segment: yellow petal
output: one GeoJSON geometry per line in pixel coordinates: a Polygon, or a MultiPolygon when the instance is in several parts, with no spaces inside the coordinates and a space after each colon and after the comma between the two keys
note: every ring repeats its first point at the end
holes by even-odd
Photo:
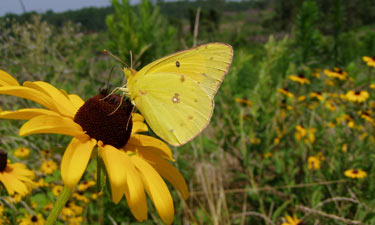
{"type": "Polygon", "coordinates": [[[184,178],[183,177],[179,171],[170,163],[166,160],[162,158],[158,155],[153,152],[147,151],[139,151],[139,154],[151,165],[156,169],[159,174],[167,180],[181,193],[185,200],[186,199],[188,198],[189,194],[188,188],[184,178]]]}
{"type": "Polygon", "coordinates": [[[84,102],[79,96],[74,94],[72,94],[68,95],[68,96],[73,105],[78,109],[84,104],[84,102]]]}
{"type": "Polygon", "coordinates": [[[165,143],[153,137],[145,135],[141,135],[137,134],[131,136],[125,148],[128,149],[135,149],[142,148],[142,150],[147,151],[145,150],[157,152],[156,153],[165,157],[172,161],[174,161],[171,150],[170,149],[165,143]]]}
{"type": "Polygon", "coordinates": [[[76,138],[73,138],[66,150],[63,156],[61,163],[61,175],[65,186],[73,190],[81,178],[86,168],[90,158],[92,151],[96,144],[96,140],[92,139],[86,141],[82,141],[76,138]]]}
{"type": "Polygon", "coordinates": [[[148,208],[145,194],[144,190],[144,186],[137,170],[128,157],[128,160],[125,165],[127,166],[126,173],[127,171],[127,184],[125,190],[125,194],[128,204],[129,207],[132,213],[136,218],[139,222],[146,220],[147,220],[147,214],[148,208]]]}
{"type": "Polygon", "coordinates": [[[6,72],[2,70],[0,70],[0,86],[19,86],[19,85],[18,81],[11,76],[11,75],[6,72]]]}
{"type": "Polygon", "coordinates": [[[15,176],[20,177],[20,178],[21,180],[30,181],[32,181],[29,179],[33,179],[35,175],[34,176],[34,172],[28,169],[27,169],[26,165],[25,165],[21,163],[15,163],[11,164],[8,164],[8,166],[12,168],[12,172],[15,176]],[[23,178],[21,178],[21,177],[25,177],[23,178]]]}
{"type": "Polygon", "coordinates": [[[112,201],[117,204],[121,199],[125,191],[127,169],[126,165],[130,163],[126,153],[122,150],[120,150],[110,145],[104,145],[103,147],[99,147],[99,153],[103,159],[108,175],[111,186],[112,194],[112,201]]]}
{"type": "Polygon", "coordinates": [[[142,122],[133,122],[133,125],[131,133],[132,134],[144,132],[147,132],[148,130],[148,128],[146,124],[142,122]]]}
{"type": "Polygon", "coordinates": [[[3,172],[0,172],[0,180],[4,185],[10,195],[12,195],[16,192],[22,195],[23,196],[27,194],[28,193],[28,189],[26,185],[26,184],[21,181],[8,170],[7,169],[3,172]]]}
{"type": "Polygon", "coordinates": [[[135,122],[144,122],[144,118],[141,114],[137,113],[133,113],[132,116],[132,121],[135,122]]]}
{"type": "Polygon", "coordinates": [[[45,107],[54,111],[57,111],[57,108],[51,98],[45,94],[41,92],[31,88],[19,86],[3,86],[5,87],[0,87],[0,94],[10,95],[30,100],[35,102],[45,107]]]}
{"type": "Polygon", "coordinates": [[[0,112],[0,118],[5,119],[11,119],[24,120],[28,120],[34,117],[42,115],[53,115],[57,116],[60,115],[54,112],[54,111],[38,108],[25,108],[27,109],[22,109],[15,111],[4,111],[0,112]]]}
{"type": "Polygon", "coordinates": [[[147,192],[154,204],[157,211],[164,223],[168,224],[172,224],[174,217],[174,210],[173,201],[170,193],[167,186],[163,180],[153,167],[137,155],[134,155],[130,157],[131,160],[139,171],[147,192]]]}
{"type": "Polygon", "coordinates": [[[60,116],[48,115],[42,115],[33,118],[28,121],[20,128],[19,135],[24,136],[32,134],[43,133],[50,133],[63,134],[71,136],[87,136],[83,131],[80,125],[76,123],[71,119],[60,116]]]}
{"type": "Polygon", "coordinates": [[[29,82],[31,81],[28,81],[24,82],[23,86],[35,89],[51,97],[53,100],[59,111],[62,115],[65,115],[71,117],[72,119],[77,111],[77,108],[73,105],[69,98],[63,94],[56,88],[50,84],[41,81],[29,82]]]}

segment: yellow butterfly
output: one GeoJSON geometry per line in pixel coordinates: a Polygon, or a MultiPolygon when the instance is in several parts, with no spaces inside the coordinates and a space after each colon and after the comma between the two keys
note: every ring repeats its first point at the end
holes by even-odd
{"type": "Polygon", "coordinates": [[[170,144],[174,146],[179,146],[185,144],[199,134],[208,124],[212,115],[214,104],[213,98],[221,84],[226,73],[227,73],[233,57],[233,50],[230,45],[221,43],[210,43],[190,49],[178,52],[155,61],[142,68],[139,72],[129,68],[124,68],[123,70],[127,79],[126,87],[118,88],[127,94],[133,103],[145,118],[148,124],[155,133],[170,144]]]}

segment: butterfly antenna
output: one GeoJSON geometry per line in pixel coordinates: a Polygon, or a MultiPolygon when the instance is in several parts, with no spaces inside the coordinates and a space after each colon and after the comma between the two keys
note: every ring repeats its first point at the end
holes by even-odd
{"type": "Polygon", "coordinates": [[[115,59],[128,67],[129,67],[126,63],[117,56],[113,54],[109,51],[108,50],[104,50],[104,54],[105,53],[109,55],[115,59]]]}
{"type": "Polygon", "coordinates": [[[113,65],[115,66],[112,66],[109,76],[105,85],[105,88],[103,89],[109,89],[109,82],[112,74],[115,67],[117,67],[117,65],[113,65]]]}

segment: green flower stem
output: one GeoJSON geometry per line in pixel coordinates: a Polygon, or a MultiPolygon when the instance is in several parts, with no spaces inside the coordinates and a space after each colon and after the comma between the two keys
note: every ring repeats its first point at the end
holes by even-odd
{"type": "Polygon", "coordinates": [[[66,203],[70,198],[72,194],[73,190],[68,188],[64,186],[64,188],[59,197],[52,210],[52,211],[48,217],[45,225],[51,225],[55,224],[55,222],[60,213],[65,206],[66,203]]]}

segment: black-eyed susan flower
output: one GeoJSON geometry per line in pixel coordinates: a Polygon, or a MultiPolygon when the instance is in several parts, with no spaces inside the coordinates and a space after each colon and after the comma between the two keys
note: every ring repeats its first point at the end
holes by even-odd
{"type": "Polygon", "coordinates": [[[311,144],[315,142],[315,136],[316,128],[304,128],[303,126],[299,125],[297,125],[296,128],[295,136],[297,140],[303,140],[306,144],[311,143],[311,144]]]}
{"type": "Polygon", "coordinates": [[[51,158],[52,156],[52,151],[48,149],[44,149],[46,150],[42,150],[41,153],[45,158],[51,158]]]}
{"type": "Polygon", "coordinates": [[[0,118],[29,120],[20,129],[19,134],[23,136],[41,133],[52,133],[68,135],[73,137],[62,158],[61,167],[61,174],[64,184],[69,190],[73,190],[81,178],[88,164],[93,148],[97,145],[99,155],[104,162],[112,192],[112,202],[117,203],[125,196],[131,211],[138,221],[143,221],[147,219],[147,213],[148,209],[145,192],[147,192],[162,220],[167,224],[172,224],[174,216],[174,209],[172,197],[167,186],[162,178],[163,177],[179,190],[183,197],[187,198],[189,194],[185,180],[179,172],[169,161],[173,161],[171,149],[163,142],[150,136],[137,134],[148,130],[143,117],[139,114],[131,113],[133,109],[129,101],[121,102],[121,97],[113,94],[109,96],[105,93],[101,93],[89,99],[85,102],[78,96],[61,91],[49,84],[41,81],[25,82],[21,87],[14,78],[8,74],[0,77],[0,94],[10,95],[28,99],[40,104],[46,108],[28,108],[15,111],[0,111],[0,118]]]}
{"type": "Polygon", "coordinates": [[[14,152],[13,155],[19,158],[25,158],[29,157],[30,153],[30,149],[22,146],[22,147],[17,148],[14,152]]]}
{"type": "Polygon", "coordinates": [[[328,101],[325,102],[325,106],[328,110],[332,111],[336,111],[337,109],[337,108],[333,102],[333,101],[328,100],[328,101]]]}
{"type": "Polygon", "coordinates": [[[319,170],[321,166],[321,159],[320,161],[319,157],[313,156],[309,156],[308,159],[308,169],[311,170],[319,170]]]}
{"type": "Polygon", "coordinates": [[[290,98],[294,98],[294,94],[290,92],[289,92],[288,88],[278,88],[277,91],[282,94],[290,98]]]}
{"type": "Polygon", "coordinates": [[[322,92],[311,92],[309,95],[311,99],[316,99],[320,101],[323,101],[324,99],[322,92]]]}
{"type": "Polygon", "coordinates": [[[84,191],[91,187],[95,185],[95,182],[93,181],[83,181],[83,182],[79,184],[77,188],[79,192],[80,191],[84,191]]]}
{"type": "Polygon", "coordinates": [[[348,148],[348,144],[343,144],[341,148],[341,151],[345,153],[347,152],[348,148]]]}
{"type": "Polygon", "coordinates": [[[375,56],[373,57],[363,56],[362,58],[365,63],[370,67],[371,67],[375,68],[375,56]]]}
{"type": "Polygon", "coordinates": [[[304,95],[299,96],[297,97],[297,101],[301,102],[306,100],[306,96],[304,95]]]}
{"type": "Polygon", "coordinates": [[[0,181],[11,196],[13,196],[18,193],[20,196],[24,196],[29,193],[29,189],[31,188],[33,181],[34,177],[34,173],[30,170],[28,170],[24,164],[20,163],[8,163],[7,154],[4,150],[0,150],[0,181]]]}
{"type": "Polygon", "coordinates": [[[27,215],[23,217],[25,218],[19,219],[19,223],[17,224],[22,225],[44,225],[45,223],[45,221],[42,215],[40,214],[36,215],[27,215]]]}
{"type": "Polygon", "coordinates": [[[361,179],[366,177],[367,175],[368,174],[364,171],[360,169],[348,169],[350,170],[346,170],[344,173],[345,176],[350,178],[357,179],[361,179]]]}
{"type": "Polygon", "coordinates": [[[87,204],[89,201],[89,199],[85,196],[83,192],[79,191],[74,193],[73,192],[73,196],[76,200],[81,201],[87,204]]]}
{"type": "Polygon", "coordinates": [[[46,174],[48,175],[53,173],[53,172],[57,170],[58,166],[57,165],[54,161],[50,160],[48,160],[44,161],[41,165],[40,170],[41,171],[46,174]]]}
{"type": "Polygon", "coordinates": [[[305,84],[309,84],[311,83],[309,79],[307,79],[303,74],[299,74],[297,75],[290,75],[288,78],[293,81],[303,85],[305,84]]]}
{"type": "Polygon", "coordinates": [[[369,96],[369,93],[366,91],[348,91],[346,94],[346,99],[352,102],[363,102],[367,100],[369,96]]]}
{"type": "Polygon", "coordinates": [[[61,185],[54,185],[52,188],[52,192],[54,196],[59,196],[63,190],[63,186],[61,185]]]}
{"type": "Polygon", "coordinates": [[[324,72],[328,77],[332,78],[336,78],[340,80],[344,80],[347,79],[347,72],[346,72],[339,68],[335,67],[333,70],[325,69],[324,72]]]}
{"type": "Polygon", "coordinates": [[[372,124],[375,125],[374,117],[372,116],[370,116],[370,111],[366,110],[368,111],[363,112],[361,116],[361,118],[362,118],[372,124]]]}
{"type": "Polygon", "coordinates": [[[244,106],[250,107],[252,106],[252,102],[247,99],[248,98],[235,98],[235,101],[241,105],[244,106]]]}
{"type": "Polygon", "coordinates": [[[321,69],[314,69],[314,72],[312,74],[313,77],[320,78],[321,76],[321,71],[322,73],[321,69]]]}
{"type": "Polygon", "coordinates": [[[288,215],[284,218],[283,217],[284,221],[282,224],[283,225],[301,225],[302,223],[302,221],[295,215],[297,214],[293,214],[293,217],[292,217],[288,215]]]}

